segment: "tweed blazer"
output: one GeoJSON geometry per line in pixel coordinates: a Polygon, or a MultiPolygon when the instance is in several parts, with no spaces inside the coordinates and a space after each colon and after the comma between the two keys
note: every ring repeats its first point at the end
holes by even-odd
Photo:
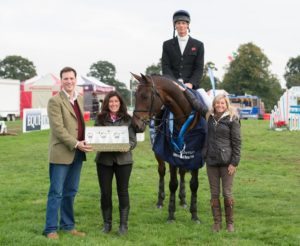
{"type": "Polygon", "coordinates": [[[200,81],[203,75],[204,59],[204,46],[202,42],[197,40],[190,37],[189,38],[184,51],[182,55],[181,53],[177,36],[175,38],[168,40],[163,43],[162,64],[162,71],[163,75],[167,75],[171,77],[176,80],[180,78],[183,79],[184,83],[189,83],[193,84],[193,89],[198,89],[199,87],[200,81]]]}
{"type": "MultiPolygon", "coordinates": [[[[71,164],[74,159],[76,150],[75,146],[77,142],[78,132],[78,124],[76,115],[72,106],[66,94],[62,91],[57,94],[49,99],[47,108],[49,120],[50,128],[49,155],[49,162],[55,164],[71,164]]],[[[83,126],[85,128],[83,117],[83,98],[78,94],[77,101],[80,109],[83,126]]],[[[86,159],[84,153],[84,161],[86,159]]]]}

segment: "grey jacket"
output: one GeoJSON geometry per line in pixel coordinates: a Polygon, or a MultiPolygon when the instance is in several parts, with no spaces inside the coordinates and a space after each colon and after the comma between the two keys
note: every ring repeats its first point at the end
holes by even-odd
{"type": "Polygon", "coordinates": [[[240,159],[241,142],[240,125],[239,119],[236,117],[230,118],[229,114],[226,111],[219,120],[216,120],[213,115],[210,115],[208,119],[208,133],[206,145],[205,156],[206,164],[210,166],[227,166],[231,164],[235,166],[238,166],[240,159]]]}
{"type": "Polygon", "coordinates": [[[95,126],[128,126],[129,134],[129,143],[131,147],[129,151],[127,152],[97,152],[97,154],[95,159],[95,163],[104,165],[111,166],[115,163],[119,165],[121,165],[132,164],[133,162],[132,154],[131,150],[134,149],[137,143],[136,136],[136,134],[131,124],[131,118],[129,121],[125,121],[123,117],[114,122],[108,117],[110,116],[103,116],[106,118],[99,119],[99,117],[97,117],[95,124],[95,126]]]}

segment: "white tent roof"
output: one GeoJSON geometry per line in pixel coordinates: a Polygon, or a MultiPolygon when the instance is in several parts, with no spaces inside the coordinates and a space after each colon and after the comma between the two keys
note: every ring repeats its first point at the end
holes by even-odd
{"type": "Polygon", "coordinates": [[[57,77],[50,73],[42,76],[36,76],[24,82],[24,90],[27,91],[45,90],[54,91],[60,91],[61,85],[60,81],[57,77]]]}
{"type": "Polygon", "coordinates": [[[108,85],[100,81],[95,78],[81,75],[82,76],[78,76],[77,81],[77,85],[80,86],[84,87],[85,86],[93,86],[93,91],[98,92],[105,92],[114,91],[115,89],[115,87],[110,85],[108,85]]]}

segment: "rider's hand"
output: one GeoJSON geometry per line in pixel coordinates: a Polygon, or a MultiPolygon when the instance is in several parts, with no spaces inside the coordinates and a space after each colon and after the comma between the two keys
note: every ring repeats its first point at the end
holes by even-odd
{"type": "Polygon", "coordinates": [[[186,86],[191,89],[193,88],[193,84],[189,83],[185,83],[186,86]]]}

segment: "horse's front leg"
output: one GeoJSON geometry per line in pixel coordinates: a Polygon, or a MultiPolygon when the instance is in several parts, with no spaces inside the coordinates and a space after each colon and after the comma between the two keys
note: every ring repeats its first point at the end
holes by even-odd
{"type": "Polygon", "coordinates": [[[165,163],[163,160],[161,160],[156,154],[155,157],[158,163],[159,182],[158,191],[158,195],[157,208],[162,208],[164,199],[165,199],[164,181],[165,174],[166,170],[165,163]]]}
{"type": "Polygon", "coordinates": [[[170,195],[168,213],[169,211],[168,222],[173,222],[175,219],[175,212],[176,206],[175,201],[176,197],[175,195],[178,187],[177,170],[178,169],[170,164],[169,166],[170,168],[170,180],[169,185],[170,195]]]}
{"type": "Polygon", "coordinates": [[[198,177],[199,169],[195,170],[192,170],[191,173],[190,187],[191,193],[191,201],[190,205],[191,219],[196,222],[199,223],[200,223],[200,221],[197,214],[197,192],[199,184],[198,179],[198,177]]]}
{"type": "Polygon", "coordinates": [[[180,181],[179,184],[179,192],[180,206],[184,207],[185,209],[187,206],[186,199],[185,182],[185,176],[186,170],[183,168],[179,168],[180,181]]]}

